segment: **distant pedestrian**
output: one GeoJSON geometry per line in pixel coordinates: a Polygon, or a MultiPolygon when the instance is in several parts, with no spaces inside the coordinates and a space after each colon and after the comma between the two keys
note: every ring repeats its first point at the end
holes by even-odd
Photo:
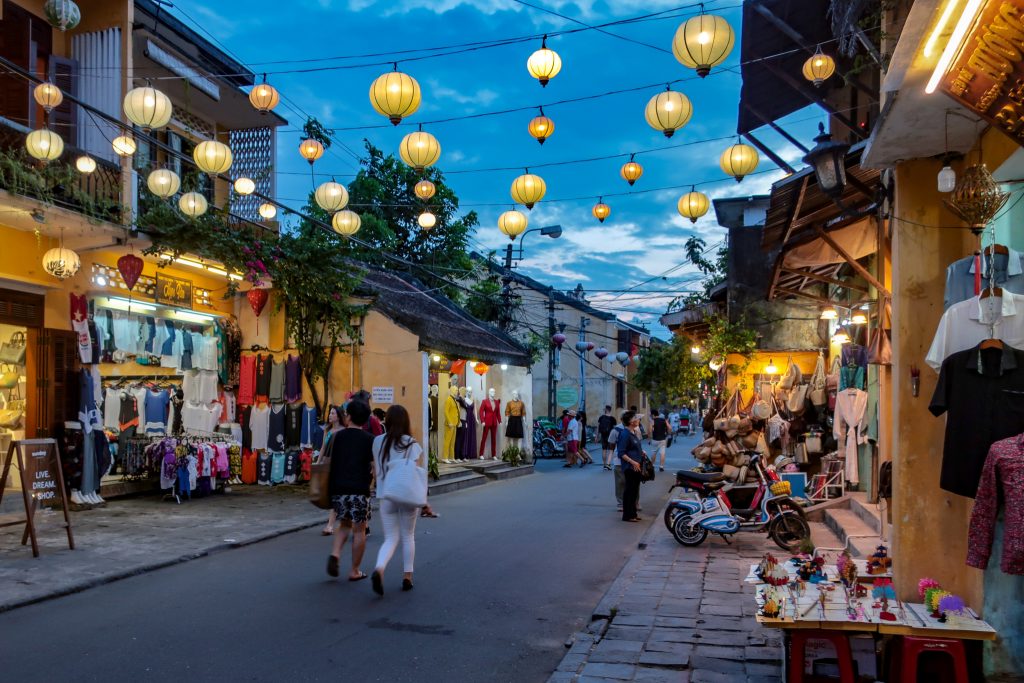
{"type": "Polygon", "coordinates": [[[639,522],[638,508],[639,492],[641,480],[641,465],[643,454],[642,444],[639,436],[640,422],[640,417],[631,411],[625,411],[621,417],[622,424],[628,428],[620,431],[617,446],[617,452],[621,461],[621,467],[624,477],[623,503],[622,520],[628,522],[639,522]]]}
{"type": "Polygon", "coordinates": [[[580,443],[579,450],[579,455],[583,460],[585,464],[591,464],[593,461],[586,446],[588,442],[587,439],[587,417],[585,412],[580,411],[577,416],[579,424],[580,443]]]}
{"type": "Polygon", "coordinates": [[[622,431],[626,431],[627,427],[616,423],[613,424],[608,436],[608,441],[611,447],[612,457],[612,466],[614,477],[614,486],[615,496],[617,503],[617,509],[621,514],[623,507],[623,495],[625,479],[617,449],[617,442],[622,431]]]}
{"type": "MultiPolygon", "coordinates": [[[[420,512],[419,507],[400,504],[387,500],[380,500],[380,510],[384,532],[384,540],[379,550],[372,578],[373,591],[383,596],[383,574],[397,547],[401,542],[403,554],[403,591],[412,590],[415,550],[415,525],[420,512]]],[[[421,469],[426,466],[424,450],[412,437],[410,419],[407,411],[402,405],[392,405],[387,412],[385,421],[388,427],[387,433],[376,438],[373,445],[374,461],[374,471],[381,487],[386,480],[390,466],[398,460],[407,459],[414,460],[421,469]]]]}
{"type": "Polygon", "coordinates": [[[562,467],[572,467],[579,460],[580,467],[586,464],[584,460],[579,457],[580,435],[580,425],[574,410],[570,410],[567,415],[569,419],[565,430],[566,450],[566,464],[562,467]]]}
{"type": "MultiPolygon", "coordinates": [[[[374,437],[378,436],[384,433],[384,427],[381,419],[378,418],[374,411],[372,411],[363,429],[374,437]]],[[[371,408],[371,394],[365,390],[359,390],[353,394],[350,400],[357,401],[364,403],[371,408]]]]}
{"type": "Polygon", "coordinates": [[[666,418],[662,416],[658,410],[652,409],[651,413],[652,417],[652,441],[654,448],[654,460],[658,462],[660,457],[659,471],[664,471],[666,455],[667,441],[669,437],[669,426],[666,418]]]}
{"type": "Polygon", "coordinates": [[[372,414],[381,424],[386,432],[386,414],[384,410],[378,407],[372,410],[372,414]]]}
{"type": "Polygon", "coordinates": [[[350,535],[352,536],[352,566],[349,575],[349,581],[358,581],[368,576],[359,569],[365,549],[365,537],[366,523],[369,515],[373,454],[373,438],[363,428],[370,417],[370,407],[357,399],[346,404],[350,425],[337,432],[332,440],[329,482],[329,490],[339,525],[334,537],[332,553],[328,560],[327,573],[333,577],[339,576],[339,563],[341,552],[350,535]]]}
{"type": "Polygon", "coordinates": [[[604,470],[610,470],[612,458],[615,448],[615,444],[609,441],[609,436],[613,428],[618,423],[612,414],[612,406],[606,405],[604,409],[604,414],[599,417],[597,427],[602,450],[602,458],[604,470]]]}
{"type": "MultiPolygon", "coordinates": [[[[330,453],[330,445],[333,435],[345,427],[346,416],[343,409],[339,406],[330,406],[328,410],[323,443],[317,458],[318,463],[323,461],[325,454],[330,453]]],[[[327,524],[320,534],[326,536],[333,535],[337,514],[332,506],[327,524]]]]}

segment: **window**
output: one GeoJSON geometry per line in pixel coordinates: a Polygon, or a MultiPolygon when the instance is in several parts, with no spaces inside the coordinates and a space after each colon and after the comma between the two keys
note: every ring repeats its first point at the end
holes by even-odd
{"type": "Polygon", "coordinates": [[[625,409],[625,385],[623,381],[619,380],[620,381],[616,381],[616,409],[625,409]]]}

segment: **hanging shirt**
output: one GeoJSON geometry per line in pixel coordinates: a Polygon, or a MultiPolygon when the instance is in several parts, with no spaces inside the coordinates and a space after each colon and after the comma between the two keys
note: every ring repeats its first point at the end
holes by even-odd
{"type": "Polygon", "coordinates": [[[83,367],[79,372],[80,391],[79,396],[79,409],[78,418],[82,425],[85,434],[91,434],[93,427],[102,427],[102,420],[96,405],[93,373],[83,367]]]}
{"type": "Polygon", "coordinates": [[[283,479],[284,483],[294,483],[298,480],[299,462],[300,458],[299,451],[295,450],[290,450],[285,453],[284,466],[284,474],[283,479]]]}
{"type": "Polygon", "coordinates": [[[284,401],[285,387],[285,368],[284,363],[273,361],[271,365],[271,373],[269,393],[269,399],[271,403],[279,403],[284,401]]]}
{"type": "Polygon", "coordinates": [[[284,452],[276,451],[271,454],[272,461],[271,466],[271,484],[279,484],[284,482],[285,476],[285,463],[286,457],[284,452]]]}
{"type": "Polygon", "coordinates": [[[223,390],[219,396],[218,401],[223,407],[221,418],[222,422],[231,423],[236,421],[236,402],[234,393],[229,390],[223,390]]]}
{"type": "Polygon", "coordinates": [[[1003,552],[1000,567],[1005,574],[1024,575],[1024,434],[995,442],[990,449],[983,468],[976,501],[973,508],[969,528],[967,565],[983,569],[987,567],[992,548],[1000,500],[1004,506],[1003,552]]]}
{"type": "Polygon", "coordinates": [[[237,399],[238,403],[244,405],[252,405],[255,401],[256,367],[257,364],[256,357],[251,355],[244,355],[240,357],[239,368],[239,381],[237,399]]]}
{"type": "Polygon", "coordinates": [[[840,452],[845,456],[845,473],[846,481],[855,485],[859,483],[858,453],[858,445],[866,442],[864,431],[866,425],[864,419],[868,396],[866,391],[854,388],[849,388],[841,391],[837,394],[833,428],[833,434],[839,444],[840,452]]]}
{"type": "Polygon", "coordinates": [[[93,363],[93,350],[92,339],[89,332],[88,307],[87,298],[83,295],[79,295],[72,292],[70,296],[70,317],[72,327],[77,337],[77,346],[81,362],[85,364],[93,363]]]}
{"type": "Polygon", "coordinates": [[[268,449],[283,451],[285,447],[285,438],[286,410],[284,404],[275,404],[271,406],[269,417],[268,440],[268,449]]]}
{"type": "Polygon", "coordinates": [[[244,484],[255,484],[257,481],[257,457],[256,453],[248,449],[243,449],[242,454],[241,474],[240,477],[244,484]]]}
{"type": "Polygon", "coordinates": [[[129,391],[120,392],[119,431],[124,432],[131,428],[137,428],[139,425],[139,414],[134,393],[129,391]]]}
{"type": "MultiPolygon", "coordinates": [[[[981,289],[988,288],[991,284],[1017,294],[1024,294],[1024,255],[1012,249],[1008,249],[1009,254],[991,253],[986,249],[985,254],[980,256],[981,266],[981,289]]],[[[975,289],[976,257],[972,255],[951,263],[947,268],[944,304],[946,309],[957,303],[971,298],[978,293],[975,289]]]]}
{"type": "Polygon", "coordinates": [[[972,348],[984,340],[994,336],[1015,348],[1024,348],[1024,295],[1018,295],[1005,290],[1002,297],[989,296],[983,299],[977,296],[953,305],[943,314],[925,362],[935,370],[939,370],[943,361],[953,353],[972,348]]]}
{"type": "Polygon", "coordinates": [[[301,427],[300,444],[303,448],[314,448],[318,450],[322,447],[324,430],[319,423],[316,409],[311,406],[303,406],[302,423],[301,427]]]}
{"type": "Polygon", "coordinates": [[[301,367],[299,358],[289,354],[285,366],[285,400],[289,402],[295,402],[301,400],[302,396],[302,382],[301,367]]]}
{"type": "Polygon", "coordinates": [[[168,407],[170,398],[169,392],[164,391],[155,392],[147,390],[145,401],[145,426],[144,431],[148,434],[162,434],[167,432],[168,407]]]}
{"type": "Polygon", "coordinates": [[[257,484],[271,486],[272,466],[273,462],[271,453],[266,452],[261,452],[257,457],[256,465],[257,469],[257,484]]]}
{"type": "Polygon", "coordinates": [[[243,448],[248,449],[252,449],[252,433],[250,425],[252,406],[243,406],[239,412],[239,418],[241,430],[241,443],[243,448]]]}
{"type": "Polygon", "coordinates": [[[104,401],[103,422],[104,429],[115,430],[120,430],[121,391],[112,387],[106,389],[104,401]]]}
{"type": "Polygon", "coordinates": [[[256,362],[256,379],[255,402],[269,402],[269,395],[271,388],[271,376],[273,361],[272,357],[264,355],[258,355],[256,362]]]}
{"type": "Polygon", "coordinates": [[[302,419],[305,406],[302,404],[294,403],[286,405],[285,426],[284,436],[285,438],[285,448],[291,449],[300,447],[302,439],[302,419]]]}
{"type": "Polygon", "coordinates": [[[271,409],[269,405],[265,405],[252,407],[249,423],[249,427],[251,432],[251,445],[254,450],[264,450],[268,448],[268,441],[271,409]]]}

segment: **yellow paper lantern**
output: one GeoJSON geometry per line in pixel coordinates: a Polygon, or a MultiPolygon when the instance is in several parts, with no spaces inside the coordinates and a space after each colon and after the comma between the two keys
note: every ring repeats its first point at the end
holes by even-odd
{"type": "Polygon", "coordinates": [[[31,131],[26,137],[26,148],[29,154],[36,159],[46,162],[54,160],[61,156],[64,148],[64,143],[59,134],[46,128],[31,131]]]}
{"type": "Polygon", "coordinates": [[[180,188],[180,178],[174,171],[167,169],[158,169],[151,172],[147,179],[147,186],[152,193],[157,196],[166,199],[177,193],[180,188]]]}
{"type": "Polygon", "coordinates": [[[691,188],[691,191],[681,196],[678,202],[677,207],[678,211],[682,216],[690,219],[692,223],[696,223],[697,219],[707,214],[710,208],[710,199],[703,193],[691,188]]]}
{"type": "Polygon", "coordinates": [[[316,139],[308,138],[302,141],[299,146],[300,155],[308,161],[312,165],[317,160],[322,157],[325,151],[324,145],[316,139]]]}
{"type": "Polygon", "coordinates": [[[255,190],[255,183],[252,179],[243,176],[235,180],[234,187],[236,193],[244,196],[252,194],[255,190]]]}
{"type": "Polygon", "coordinates": [[[137,145],[133,137],[126,135],[115,137],[112,143],[112,148],[117,155],[123,157],[128,157],[134,154],[137,149],[137,145]]]}
{"type": "Polygon", "coordinates": [[[436,163],[440,157],[441,147],[438,141],[432,134],[419,130],[419,131],[407,134],[402,140],[399,147],[400,156],[407,165],[419,171],[436,163]]]}
{"type": "Polygon", "coordinates": [[[651,98],[646,106],[645,115],[648,124],[653,128],[663,133],[667,138],[671,138],[674,133],[686,125],[692,117],[693,111],[692,104],[686,95],[666,87],[665,91],[658,94],[651,98]]]}
{"type": "Polygon", "coordinates": [[[759,162],[759,155],[754,147],[741,143],[736,143],[725,150],[720,158],[720,166],[726,174],[732,176],[739,182],[747,175],[755,170],[759,162]]]}
{"type": "Polygon", "coordinates": [[[360,228],[361,224],[361,219],[358,214],[350,210],[342,210],[333,215],[332,222],[332,226],[335,232],[346,237],[356,234],[360,228]]]}
{"type": "Polygon", "coordinates": [[[208,203],[205,197],[201,194],[197,192],[188,192],[181,195],[178,202],[179,208],[185,215],[194,218],[204,214],[208,208],[208,203]]]}
{"type": "Polygon", "coordinates": [[[214,140],[206,140],[198,144],[193,151],[193,157],[196,164],[201,170],[209,174],[214,175],[226,173],[230,169],[233,160],[232,153],[227,144],[214,140]]]}
{"type": "Polygon", "coordinates": [[[249,94],[249,99],[252,106],[262,114],[266,114],[272,110],[279,104],[280,96],[278,91],[272,86],[266,82],[266,75],[264,75],[262,83],[255,85],[249,94]]]}
{"type": "Polygon", "coordinates": [[[274,219],[277,214],[277,208],[273,203],[265,202],[258,207],[258,212],[263,219],[268,221],[274,219]]]}
{"type": "Polygon", "coordinates": [[[638,163],[633,160],[632,154],[630,160],[621,167],[620,172],[621,177],[626,180],[631,187],[643,174],[643,167],[638,163]]]}
{"type": "Polygon", "coordinates": [[[423,201],[427,201],[433,197],[436,192],[436,188],[433,182],[423,179],[416,184],[414,188],[414,192],[417,197],[423,201]]]}
{"type": "Polygon", "coordinates": [[[601,224],[610,215],[611,211],[610,207],[604,203],[603,204],[603,197],[592,209],[592,213],[599,221],[601,224]]]}
{"type": "Polygon", "coordinates": [[[540,201],[544,196],[546,192],[546,184],[543,179],[539,176],[532,174],[527,171],[525,174],[517,177],[513,182],[511,188],[511,195],[513,200],[524,205],[528,209],[532,209],[536,203],[540,201]]]}
{"type": "Polygon", "coordinates": [[[344,209],[347,205],[349,200],[348,192],[344,186],[332,180],[328,182],[323,183],[317,187],[314,194],[314,198],[319,207],[328,212],[331,213],[344,209]]]}
{"type": "Polygon", "coordinates": [[[167,125],[171,119],[173,108],[171,101],[164,93],[150,86],[133,88],[125,96],[123,102],[123,109],[126,116],[131,122],[147,130],[161,128],[167,125]]]}
{"type": "Polygon", "coordinates": [[[498,221],[498,226],[500,231],[514,241],[517,236],[521,234],[526,230],[528,223],[527,216],[521,212],[513,209],[505,212],[500,215],[498,221]]]}
{"type": "Polygon", "coordinates": [[[428,230],[432,228],[436,225],[437,219],[435,215],[428,210],[420,214],[418,218],[418,223],[422,229],[428,230]]]}
{"type": "Polygon", "coordinates": [[[543,37],[541,49],[532,53],[527,62],[527,68],[531,76],[538,80],[543,87],[560,72],[562,66],[562,62],[560,57],[557,53],[546,46],[546,36],[543,37]]]}
{"type": "Polygon", "coordinates": [[[60,89],[52,83],[48,82],[37,84],[33,90],[33,96],[36,102],[43,108],[46,113],[50,113],[55,108],[59,106],[63,100],[63,95],[60,89]]]}
{"type": "Polygon", "coordinates": [[[76,160],[76,168],[82,173],[88,174],[94,172],[97,166],[96,161],[88,155],[81,155],[76,160]]]}
{"type": "Polygon", "coordinates": [[[398,125],[404,117],[410,116],[419,108],[421,101],[421,93],[419,84],[414,78],[397,70],[397,63],[393,72],[380,75],[370,86],[369,95],[370,101],[374,109],[380,114],[388,117],[394,125],[398,125]]]}
{"type": "Polygon", "coordinates": [[[804,77],[808,80],[813,82],[816,87],[820,87],[835,71],[836,66],[834,60],[831,56],[824,54],[819,44],[815,53],[805,61],[802,71],[804,77]]]}
{"type": "Polygon", "coordinates": [[[529,134],[536,139],[542,146],[545,140],[551,136],[555,129],[555,125],[552,119],[544,115],[543,108],[540,108],[540,114],[529,121],[528,128],[529,134]]]}
{"type": "Polygon", "coordinates": [[[679,62],[685,66],[696,70],[697,74],[703,78],[709,73],[711,68],[724,62],[734,46],[735,38],[733,29],[725,18],[715,15],[701,14],[687,20],[677,30],[672,43],[673,53],[679,62]]]}

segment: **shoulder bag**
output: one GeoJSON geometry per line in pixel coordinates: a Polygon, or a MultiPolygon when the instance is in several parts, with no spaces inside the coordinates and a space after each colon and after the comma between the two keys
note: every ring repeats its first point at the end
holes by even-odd
{"type": "Polygon", "coordinates": [[[892,353],[890,333],[887,328],[891,311],[888,299],[883,299],[880,313],[878,326],[872,331],[867,348],[867,364],[892,365],[892,353]]]}
{"type": "Polygon", "coordinates": [[[23,365],[25,360],[26,346],[26,337],[24,332],[20,331],[15,331],[11,336],[7,342],[0,344],[0,363],[19,365],[23,365]]]}
{"type": "MultiPolygon", "coordinates": [[[[428,485],[426,468],[420,467],[414,458],[410,457],[412,444],[405,451],[405,457],[400,459],[390,459],[381,479],[378,493],[378,497],[393,503],[405,506],[420,507],[426,505],[428,485]]],[[[383,439],[380,446],[383,447],[383,439]]]]}
{"type": "Polygon", "coordinates": [[[809,397],[813,405],[817,408],[821,408],[827,404],[827,398],[825,366],[825,362],[823,354],[819,353],[816,363],[815,368],[810,380],[810,386],[809,397]]]}
{"type": "Polygon", "coordinates": [[[329,481],[331,457],[331,439],[335,433],[331,432],[327,437],[327,445],[324,450],[324,455],[310,466],[309,499],[312,504],[321,509],[328,509],[332,508],[329,487],[329,481]]]}
{"type": "Polygon", "coordinates": [[[649,482],[654,480],[656,475],[654,465],[650,458],[645,454],[643,454],[641,460],[640,478],[642,482],[649,482]]]}

